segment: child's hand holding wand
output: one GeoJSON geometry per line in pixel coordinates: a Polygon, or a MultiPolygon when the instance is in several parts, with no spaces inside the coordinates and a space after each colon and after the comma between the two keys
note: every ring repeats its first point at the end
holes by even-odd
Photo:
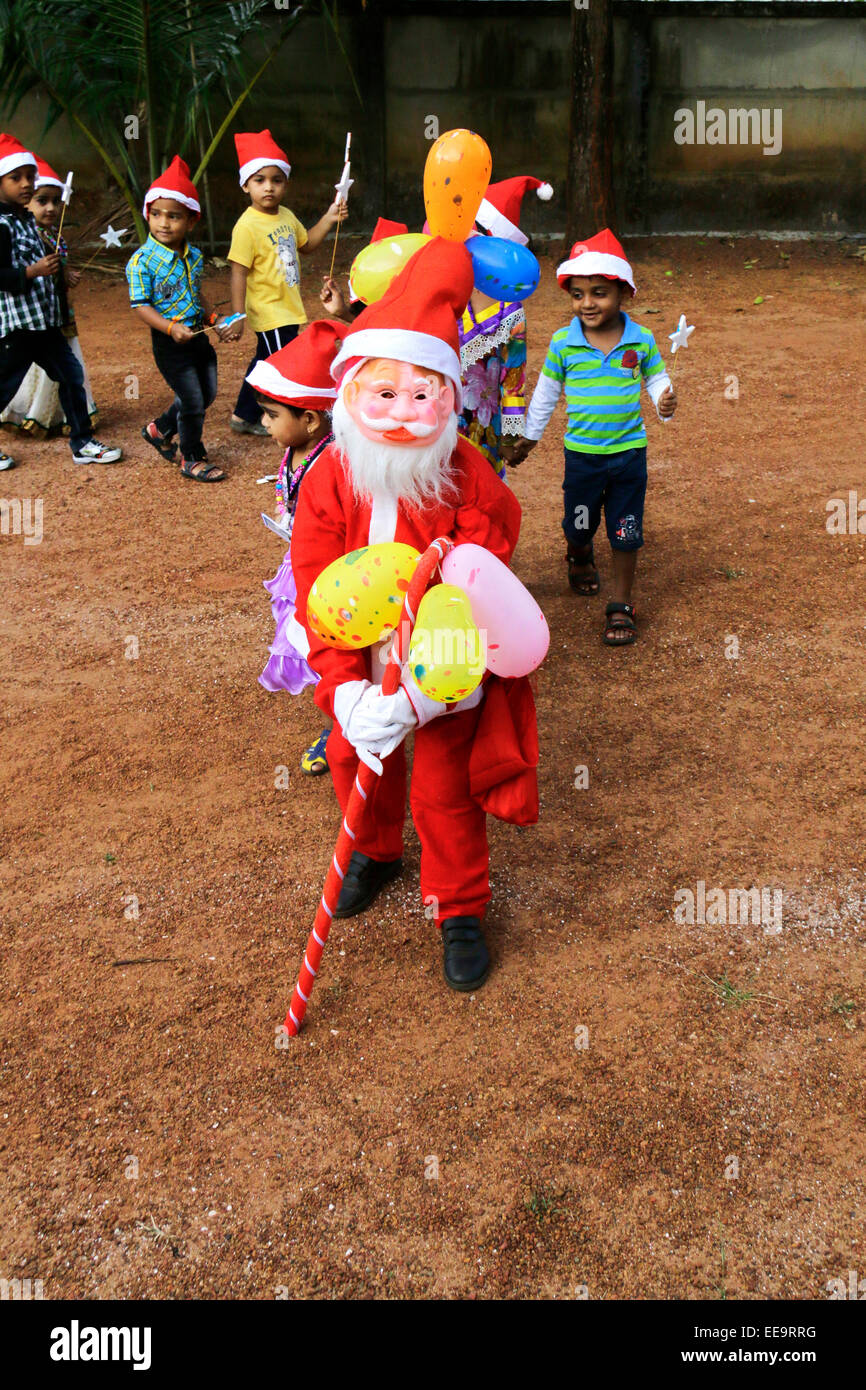
{"type": "Polygon", "coordinates": [[[61,268],[62,260],[58,253],[52,252],[26,267],[25,274],[28,279],[46,277],[56,274],[61,268]]]}
{"type": "Polygon", "coordinates": [[[323,286],[319,296],[321,302],[328,313],[332,315],[338,315],[342,313],[345,307],[345,303],[336,280],[329,276],[324,278],[323,286]]]}

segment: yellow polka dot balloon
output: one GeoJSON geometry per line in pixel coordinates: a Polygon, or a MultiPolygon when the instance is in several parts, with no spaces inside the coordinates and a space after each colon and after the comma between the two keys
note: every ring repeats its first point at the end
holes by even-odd
{"type": "Polygon", "coordinates": [[[463,699],[475,690],[480,683],[486,667],[486,655],[480,632],[474,623],[468,597],[460,588],[449,584],[438,584],[427,591],[420,603],[417,620],[411,638],[408,657],[408,666],[411,677],[423,693],[434,700],[445,702],[463,699]]]}
{"type": "Polygon", "coordinates": [[[406,593],[419,558],[419,552],[412,547],[397,541],[371,545],[355,550],[334,561],[315,580],[308,597],[307,614],[310,627],[323,643],[342,649],[361,649],[374,644],[389,634],[397,625],[406,593]]]}

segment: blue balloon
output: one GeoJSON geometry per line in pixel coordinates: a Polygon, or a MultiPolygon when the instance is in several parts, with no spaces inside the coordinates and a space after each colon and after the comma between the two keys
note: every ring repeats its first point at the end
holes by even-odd
{"type": "Polygon", "coordinates": [[[540,267],[536,258],[526,247],[505,239],[492,236],[477,235],[468,239],[465,244],[472,258],[475,288],[497,301],[524,301],[536,290],[540,277],[540,267]]]}

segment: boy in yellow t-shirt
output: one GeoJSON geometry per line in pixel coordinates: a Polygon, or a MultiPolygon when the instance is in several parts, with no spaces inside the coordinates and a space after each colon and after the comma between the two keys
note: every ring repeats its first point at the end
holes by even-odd
{"type": "MultiPolygon", "coordinates": [[[[258,361],[270,356],[292,340],[307,320],[301,297],[298,252],[305,255],[316,249],[330,229],[343,221],[347,214],[346,204],[338,198],[309,232],[282,202],[291,168],[285,152],[276,144],[269,130],[235,135],[240,172],[240,184],[252,202],[234,226],[230,249],[232,313],[246,314],[246,322],[257,335],[256,351],[245,372],[243,382],[231,420],[233,431],[266,436],[255,394],[246,379],[258,361]]],[[[240,338],[244,325],[243,318],[226,335],[232,339],[240,338]]]]}

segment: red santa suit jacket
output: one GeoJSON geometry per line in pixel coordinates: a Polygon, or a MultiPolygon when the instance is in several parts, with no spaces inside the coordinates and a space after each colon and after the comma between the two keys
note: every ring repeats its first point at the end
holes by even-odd
{"type": "MultiPolygon", "coordinates": [[[[309,468],[300,486],[291,544],[292,570],[297,587],[296,617],[304,629],[309,647],[308,662],[321,678],[315,688],[316,703],[332,719],[335,688],[344,682],[371,678],[369,650],[339,650],[321,642],[307,624],[307,600],[314,581],[333,560],[368,544],[397,540],[423,552],[436,537],[444,536],[456,543],[474,543],[488,549],[508,565],[520,534],[521,508],[512,491],[498,478],[485,456],[460,436],[452,458],[453,478],[460,497],[456,505],[430,506],[421,512],[377,499],[373,506],[356,499],[336,445],[329,445],[309,468]]],[[[479,762],[477,799],[493,814],[525,825],[537,819],[537,787],[535,775],[538,747],[531,693],[526,680],[502,683],[517,699],[514,719],[502,720],[502,699],[490,700],[490,719],[483,713],[475,739],[479,762]]]]}

